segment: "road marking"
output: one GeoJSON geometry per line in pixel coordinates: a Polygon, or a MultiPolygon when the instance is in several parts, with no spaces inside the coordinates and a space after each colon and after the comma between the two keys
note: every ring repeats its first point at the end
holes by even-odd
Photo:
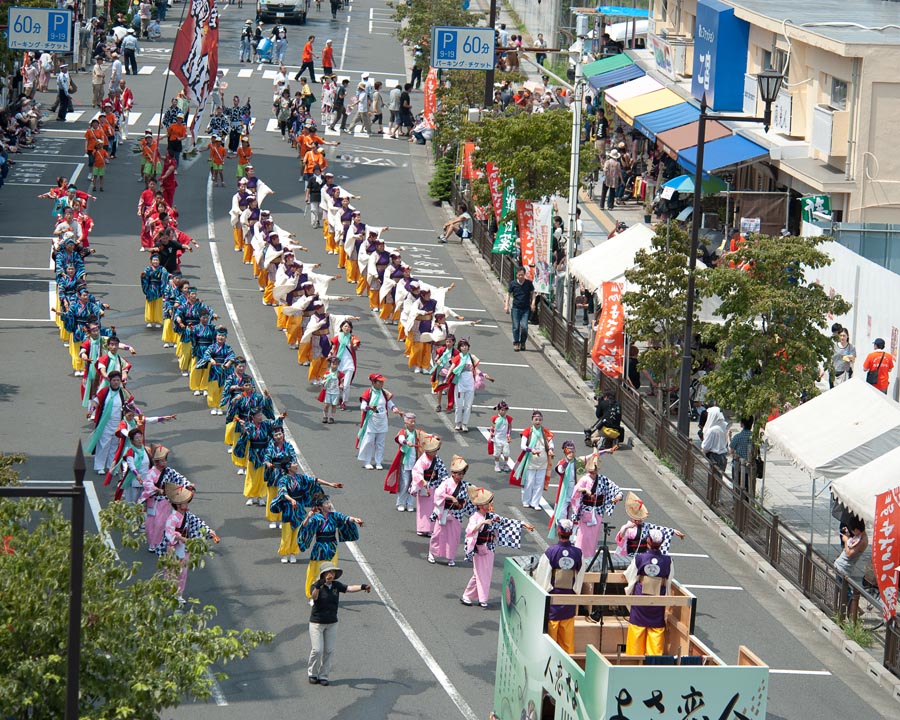
{"type": "MultiPolygon", "coordinates": [[[[531,366],[525,364],[499,363],[491,363],[482,361],[478,364],[482,366],[499,367],[512,367],[527,368],[531,366]]],[[[482,327],[480,324],[473,327],[482,327]]]]}
{"type": "MultiPolygon", "coordinates": [[[[542,409],[541,408],[541,412],[546,413],[568,413],[568,410],[542,409]]],[[[531,411],[534,407],[524,407],[510,406],[509,409],[512,410],[522,410],[531,411]]],[[[488,405],[473,405],[474,408],[494,409],[494,406],[488,405]]]]}
{"type": "Polygon", "coordinates": [[[340,65],[338,69],[344,71],[344,64],[349,37],[350,28],[349,23],[350,18],[348,14],[348,25],[346,29],[342,46],[340,60],[340,65]]]}
{"type": "Polygon", "coordinates": [[[104,542],[113,553],[117,559],[120,559],[114,542],[108,532],[102,530],[100,518],[100,504],[95,485],[93,480],[87,480],[85,483],[85,491],[89,506],[96,526],[99,533],[103,534],[104,542]]]}
{"type": "MultiPolygon", "coordinates": [[[[463,447],[469,448],[469,443],[464,438],[461,433],[455,430],[455,426],[454,422],[451,422],[450,415],[442,412],[443,413],[438,414],[438,418],[443,425],[447,428],[448,432],[452,433],[451,437],[452,437],[463,447]]],[[[435,396],[431,394],[425,394],[424,396],[426,406],[429,405],[435,396]]]]}
{"type": "Polygon", "coordinates": [[[0,318],[0,322],[11,322],[34,323],[40,323],[55,322],[54,318],[49,319],[35,318],[0,318]]]}
{"type": "Polygon", "coordinates": [[[249,68],[243,68],[238,71],[238,77],[243,78],[252,77],[253,70],[249,68]]]}
{"type": "Polygon", "coordinates": [[[426,278],[446,280],[462,280],[465,278],[455,276],[451,276],[439,274],[424,274],[416,273],[415,277],[420,278],[426,278]]]}
{"type": "Polygon", "coordinates": [[[263,79],[274,80],[278,73],[278,70],[264,70],[263,73],[263,79]]]}
{"type": "MultiPolygon", "coordinates": [[[[535,527],[534,531],[528,536],[534,538],[543,551],[546,551],[549,547],[541,532],[539,532],[539,527],[537,523],[534,523],[535,527]]],[[[519,520],[530,525],[531,524],[519,507],[509,505],[510,513],[519,520]]]]}
{"type": "Polygon", "coordinates": [[[48,311],[50,320],[55,322],[55,312],[57,301],[57,284],[53,281],[48,281],[48,299],[49,307],[48,311]]]}
{"type": "Polygon", "coordinates": [[[435,233],[434,229],[430,228],[415,228],[401,227],[391,226],[391,230],[399,230],[412,232],[435,233]]]}
{"type": "Polygon", "coordinates": [[[72,123],[76,122],[84,115],[84,111],[75,111],[77,112],[68,113],[65,122],[68,123],[72,123]]]}
{"type": "Polygon", "coordinates": [[[681,585],[685,588],[691,590],[715,590],[738,591],[743,591],[743,588],[739,586],[711,585],[681,585]]]}
{"type": "MultiPolygon", "coordinates": [[[[479,716],[471,708],[397,606],[356,543],[351,542],[346,545],[403,634],[413,647],[466,720],[478,720],[479,716]]],[[[260,389],[264,391],[266,386],[243,330],[229,291],[215,237],[215,223],[213,219],[212,180],[209,176],[207,182],[207,227],[211,257],[225,307],[231,321],[233,331],[242,350],[248,366],[260,389]]],[[[297,448],[302,447],[294,439],[289,428],[285,426],[285,438],[297,448]]],[[[309,463],[298,449],[297,456],[306,472],[311,472],[309,463]]]]}
{"type": "Polygon", "coordinates": [[[280,132],[278,120],[275,118],[269,118],[267,122],[266,132],[280,132]]]}
{"type": "Polygon", "coordinates": [[[10,266],[7,267],[0,267],[0,270],[9,270],[32,271],[45,271],[50,268],[44,267],[32,267],[10,266]]]}
{"type": "Polygon", "coordinates": [[[148,75],[152,74],[155,70],[157,66],[151,66],[145,65],[138,69],[138,75],[148,75]]]}
{"type": "Polygon", "coordinates": [[[140,117],[142,116],[142,112],[129,112],[128,119],[128,125],[131,126],[136,125],[140,117]]]}
{"type": "Polygon", "coordinates": [[[157,127],[160,125],[161,115],[160,113],[154,113],[148,122],[148,127],[157,127]]]}
{"type": "MultiPolygon", "coordinates": [[[[677,553],[671,552],[667,554],[671,557],[696,558],[708,559],[710,556],[706,554],[698,553],[677,553]]],[[[636,492],[639,491],[632,488],[619,488],[625,490],[632,490],[636,492]]]]}
{"type": "Polygon", "coordinates": [[[795,675],[818,676],[831,676],[832,672],[825,670],[803,670],[781,669],[774,669],[770,668],[768,671],[771,676],[771,674],[786,675],[795,675]]]}

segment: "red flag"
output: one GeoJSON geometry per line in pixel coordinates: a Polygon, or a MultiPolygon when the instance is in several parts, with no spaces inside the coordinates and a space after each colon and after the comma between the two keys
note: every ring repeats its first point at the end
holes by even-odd
{"type": "Polygon", "coordinates": [[[434,118],[437,108],[436,90],[439,84],[438,77],[438,71],[434,68],[430,68],[425,80],[424,87],[424,101],[423,106],[424,118],[429,127],[433,129],[435,126],[434,118]]]}
{"type": "Polygon", "coordinates": [[[532,202],[516,199],[516,210],[521,252],[521,261],[528,279],[534,279],[535,251],[534,214],[532,202]]]}
{"type": "Polygon", "coordinates": [[[872,564],[881,599],[883,616],[886,622],[896,615],[896,605],[898,598],[898,569],[900,569],[900,540],[898,540],[898,527],[900,527],[900,486],[876,496],[875,521],[872,549],[872,564]]]}
{"type": "Polygon", "coordinates": [[[486,163],[486,169],[492,204],[496,221],[499,223],[502,214],[503,204],[503,192],[501,176],[499,168],[494,163],[486,163]]]}
{"type": "Polygon", "coordinates": [[[621,302],[621,288],[618,282],[603,282],[602,310],[591,356],[593,361],[603,373],[611,377],[619,377],[623,375],[624,353],[623,347],[624,339],[624,313],[621,302]]]}
{"type": "Polygon", "coordinates": [[[478,179],[484,176],[484,172],[474,166],[473,158],[476,145],[474,142],[466,142],[463,147],[462,179],[473,180],[478,179]]]}
{"type": "Polygon", "coordinates": [[[202,109],[215,80],[218,67],[218,13],[214,0],[191,0],[191,5],[184,22],[181,26],[176,37],[168,69],[182,82],[186,94],[190,100],[202,109]]]}

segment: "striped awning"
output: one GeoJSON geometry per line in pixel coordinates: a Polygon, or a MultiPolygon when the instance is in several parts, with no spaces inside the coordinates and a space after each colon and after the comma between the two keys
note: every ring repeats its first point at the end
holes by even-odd
{"type": "Polygon", "coordinates": [[[635,118],[635,128],[652,140],[656,140],[660,134],[697,120],[700,110],[688,102],[683,103],[640,115],[635,118]]]}
{"type": "Polygon", "coordinates": [[[634,118],[641,115],[685,102],[680,96],[668,89],[661,89],[655,91],[624,100],[616,108],[616,114],[624,120],[628,125],[635,126],[634,118]]]}
{"type": "Polygon", "coordinates": [[[606,90],[605,95],[606,103],[614,107],[620,102],[629,98],[655,91],[663,88],[664,86],[649,76],[645,75],[636,79],[617,85],[606,90]]]}

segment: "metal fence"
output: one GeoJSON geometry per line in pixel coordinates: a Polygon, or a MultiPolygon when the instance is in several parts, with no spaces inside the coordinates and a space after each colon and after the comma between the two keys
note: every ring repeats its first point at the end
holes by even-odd
{"type": "MultiPolygon", "coordinates": [[[[779,515],[764,508],[755,497],[755,481],[751,482],[748,490],[735,486],[726,474],[709,462],[698,446],[679,434],[663,409],[656,407],[629,384],[600,374],[598,391],[613,391],[622,406],[622,419],[644,443],[669,465],[718,516],[829,617],[847,618],[851,590],[860,593],[860,607],[855,618],[872,631],[876,643],[884,646],[883,665],[900,677],[900,627],[896,621],[882,624],[880,602],[864,588],[836,573],[828,559],[779,519],[779,515]]],[[[539,324],[549,341],[585,379],[593,378],[588,363],[590,338],[583,334],[580,327],[562,317],[551,304],[543,303],[539,309],[539,324]]],[[[514,257],[492,253],[493,237],[485,221],[474,220],[472,241],[505,287],[514,278],[517,261],[514,257]]],[[[470,206],[469,198],[454,183],[451,201],[454,207],[461,203],[470,206]]],[[[755,462],[751,461],[745,470],[750,478],[755,478],[755,462]]]]}

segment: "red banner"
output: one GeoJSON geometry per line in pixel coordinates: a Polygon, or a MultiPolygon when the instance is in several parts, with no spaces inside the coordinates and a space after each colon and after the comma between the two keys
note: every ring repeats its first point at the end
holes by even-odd
{"type": "Polygon", "coordinates": [[[871,551],[873,568],[881,599],[883,615],[886,622],[895,616],[898,597],[898,570],[900,570],[900,540],[898,540],[898,528],[900,528],[900,486],[876,496],[875,517],[875,524],[871,551]]]}
{"type": "Polygon", "coordinates": [[[470,181],[483,177],[484,172],[474,166],[474,154],[476,147],[475,142],[466,142],[463,147],[462,178],[470,181]]]}
{"type": "Polygon", "coordinates": [[[492,163],[486,163],[486,167],[487,177],[495,219],[499,223],[502,214],[503,200],[503,192],[501,175],[498,167],[492,163]]]}
{"type": "Polygon", "coordinates": [[[622,286],[615,282],[603,282],[602,293],[602,310],[591,356],[593,361],[603,373],[611,377],[619,377],[623,375],[624,355],[624,313],[621,301],[622,286]]]}
{"type": "Polygon", "coordinates": [[[191,0],[191,5],[184,22],[181,26],[176,37],[168,69],[182,82],[186,94],[190,101],[203,108],[216,77],[218,66],[218,13],[214,0],[191,0]]]}
{"type": "Polygon", "coordinates": [[[424,118],[429,127],[435,129],[435,124],[434,117],[437,110],[436,90],[439,84],[438,77],[438,71],[434,68],[430,68],[425,80],[424,87],[424,95],[423,106],[424,118]]]}
{"type": "Polygon", "coordinates": [[[521,262],[524,267],[528,279],[533,280],[535,269],[535,244],[534,221],[534,210],[531,202],[517,199],[516,204],[517,223],[520,242],[521,262]]]}

